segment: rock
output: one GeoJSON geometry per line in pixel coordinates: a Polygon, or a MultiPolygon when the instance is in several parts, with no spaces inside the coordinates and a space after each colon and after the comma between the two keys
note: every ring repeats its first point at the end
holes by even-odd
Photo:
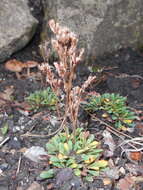
{"type": "Polygon", "coordinates": [[[71,189],[75,190],[79,189],[77,190],[88,190],[84,188],[82,181],[79,177],[73,175],[72,179],[69,180],[64,182],[60,187],[60,188],[57,189],[66,190],[71,190],[71,189]]]}
{"type": "Polygon", "coordinates": [[[13,139],[12,137],[8,143],[8,146],[12,149],[20,149],[21,147],[21,143],[19,139],[16,138],[18,137],[14,137],[13,139]]]}
{"type": "Polygon", "coordinates": [[[72,177],[73,176],[72,169],[70,168],[63,168],[65,169],[61,169],[61,171],[57,174],[56,179],[56,185],[61,185],[65,182],[69,181],[72,177]]]}
{"type": "Polygon", "coordinates": [[[0,136],[0,143],[3,139],[3,136],[0,136]]]}
{"type": "Polygon", "coordinates": [[[85,58],[94,58],[97,56],[102,55],[106,52],[111,52],[116,50],[122,47],[127,47],[129,46],[134,47],[138,47],[143,45],[143,40],[142,36],[143,30],[143,25],[142,21],[143,13],[143,5],[142,0],[125,0],[127,1],[121,0],[71,0],[44,0],[43,3],[44,3],[43,8],[44,6],[45,17],[44,19],[46,23],[43,24],[43,31],[41,35],[42,40],[45,40],[51,33],[49,26],[47,30],[47,21],[52,18],[53,18],[61,24],[68,27],[79,36],[80,46],[86,48],[86,53],[85,58]],[[47,34],[48,30],[48,35],[47,34]]]}
{"type": "Polygon", "coordinates": [[[0,170],[4,171],[5,170],[7,169],[9,165],[7,164],[9,163],[4,163],[0,165],[0,170]]]}
{"type": "Polygon", "coordinates": [[[4,61],[6,59],[15,52],[23,48],[30,40],[33,36],[35,32],[38,21],[31,15],[30,10],[28,6],[28,0],[1,0],[0,3],[0,62],[4,61]]]}
{"type": "Polygon", "coordinates": [[[47,156],[47,153],[44,149],[44,148],[37,146],[32,146],[31,148],[27,149],[27,150],[24,155],[25,157],[35,162],[40,162],[42,160],[41,157],[42,156],[44,155],[47,156]]]}
{"type": "Polygon", "coordinates": [[[113,180],[119,179],[119,171],[118,167],[115,167],[106,171],[105,172],[105,176],[111,179],[115,179],[113,180]]]}

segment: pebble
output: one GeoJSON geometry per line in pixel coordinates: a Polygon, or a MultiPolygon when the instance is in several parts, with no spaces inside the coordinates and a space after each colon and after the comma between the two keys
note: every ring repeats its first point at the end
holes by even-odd
{"type": "Polygon", "coordinates": [[[24,124],[23,126],[22,124],[21,129],[24,130],[25,128],[24,124]]]}
{"type": "Polygon", "coordinates": [[[8,144],[10,148],[15,149],[20,149],[21,148],[21,144],[17,137],[14,137],[14,138],[10,140],[8,144]]]}
{"type": "Polygon", "coordinates": [[[17,132],[16,127],[13,127],[12,132],[13,130],[13,133],[17,132]]]}
{"type": "Polygon", "coordinates": [[[3,136],[0,136],[0,143],[3,139],[3,136]]]}
{"type": "Polygon", "coordinates": [[[20,127],[17,126],[15,127],[16,131],[20,131],[20,127]]]}
{"type": "Polygon", "coordinates": [[[124,168],[122,166],[119,170],[120,173],[124,175],[126,174],[126,172],[124,168]]]}
{"type": "Polygon", "coordinates": [[[25,117],[20,117],[18,121],[18,124],[21,125],[24,123],[25,123],[25,117]]]}
{"type": "Polygon", "coordinates": [[[25,129],[25,126],[24,125],[20,126],[22,127],[18,126],[13,127],[13,131],[14,133],[25,129]]]}
{"type": "Polygon", "coordinates": [[[7,164],[9,163],[4,163],[0,165],[0,170],[4,171],[5,170],[7,169],[9,165],[7,164]]]}
{"type": "Polygon", "coordinates": [[[25,157],[35,162],[41,162],[41,155],[47,155],[47,153],[44,149],[43,147],[35,146],[30,147],[32,148],[27,149],[25,153],[24,154],[25,157]]]}

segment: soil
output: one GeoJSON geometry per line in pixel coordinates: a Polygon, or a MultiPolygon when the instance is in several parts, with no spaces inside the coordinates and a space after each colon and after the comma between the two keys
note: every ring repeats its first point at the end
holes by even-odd
{"type": "MultiPolygon", "coordinates": [[[[46,88],[38,77],[39,73],[37,69],[33,69],[32,72],[31,77],[26,77],[25,72],[22,73],[22,77],[19,81],[13,73],[9,72],[4,69],[4,62],[0,66],[0,93],[7,89],[12,89],[12,95],[13,101],[6,101],[5,105],[0,107],[0,128],[4,128],[5,125],[8,125],[8,132],[4,135],[0,134],[1,142],[8,137],[9,138],[0,148],[0,190],[26,190],[35,181],[42,185],[45,190],[51,189],[60,190],[109,190],[116,190],[116,186],[120,179],[124,178],[129,172],[125,167],[125,164],[133,164],[142,167],[143,165],[141,158],[138,162],[129,159],[125,154],[121,155],[122,149],[117,147],[113,157],[109,159],[103,153],[103,158],[107,159],[116,163],[118,169],[121,168],[125,168],[125,174],[124,172],[116,179],[111,179],[112,182],[107,185],[103,184],[103,177],[101,176],[95,179],[93,183],[83,183],[81,179],[73,177],[60,186],[53,186],[56,182],[56,178],[51,180],[40,180],[38,176],[42,170],[48,169],[46,162],[37,163],[30,160],[23,156],[24,149],[34,146],[39,146],[44,147],[50,137],[43,138],[36,137],[22,136],[28,132],[37,135],[46,135],[57,130],[60,124],[56,117],[55,113],[45,108],[42,108],[37,111],[28,111],[29,105],[25,105],[25,98],[31,93],[37,90],[46,88]],[[20,166],[18,171],[19,164],[20,166]]],[[[80,84],[86,79],[89,74],[97,76],[98,81],[89,88],[90,91],[95,91],[99,93],[111,92],[118,93],[123,96],[127,96],[127,104],[134,109],[140,118],[135,127],[134,131],[125,132],[130,136],[135,137],[143,135],[143,95],[143,53],[129,48],[123,49],[110,55],[106,55],[97,59],[94,66],[87,67],[79,66],[78,70],[77,83],[80,84]]],[[[12,55],[11,59],[15,58],[16,59],[22,61],[34,60],[38,62],[42,62],[42,59],[39,53],[40,33],[42,27],[43,11],[41,0],[29,0],[29,4],[32,13],[39,21],[39,25],[36,33],[34,37],[28,45],[20,51],[12,55]]],[[[99,121],[92,120],[88,114],[81,109],[79,116],[79,120],[82,125],[86,123],[87,130],[94,134],[97,140],[103,142],[103,138],[102,134],[106,127],[104,124],[99,121]]],[[[143,180],[133,186],[131,189],[139,190],[143,189],[143,180]]],[[[115,142],[119,144],[120,138],[112,134],[115,142]]],[[[104,144],[102,148],[106,149],[107,148],[104,144]]]]}

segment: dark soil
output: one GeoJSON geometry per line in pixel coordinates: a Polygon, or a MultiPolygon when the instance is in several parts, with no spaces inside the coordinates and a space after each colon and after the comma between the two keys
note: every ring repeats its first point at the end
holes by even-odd
{"type": "MultiPolygon", "coordinates": [[[[38,176],[42,170],[49,168],[45,163],[36,163],[29,160],[23,156],[23,148],[29,148],[33,146],[39,146],[44,147],[49,138],[28,137],[22,136],[28,132],[39,135],[45,135],[55,131],[59,126],[59,122],[55,119],[56,123],[51,124],[50,120],[54,120],[55,113],[45,109],[34,112],[35,111],[28,111],[23,103],[26,97],[33,91],[45,88],[41,82],[36,76],[38,72],[35,68],[32,72],[36,74],[29,78],[24,76],[19,80],[16,79],[15,73],[8,72],[4,68],[3,62],[0,66],[0,92],[3,92],[7,88],[11,88],[15,89],[12,95],[14,102],[7,101],[5,105],[0,108],[0,128],[3,128],[7,123],[8,127],[8,132],[4,137],[0,131],[0,136],[4,139],[9,136],[9,140],[0,148],[0,171],[2,171],[4,175],[0,175],[0,190],[26,190],[33,181],[36,181],[44,186],[45,190],[50,189],[48,185],[51,185],[51,189],[60,190],[116,190],[116,183],[118,183],[119,179],[125,177],[125,173],[116,180],[115,179],[108,185],[103,185],[102,176],[95,179],[94,183],[84,183],[78,178],[74,177],[60,186],[52,188],[52,185],[56,183],[56,179],[44,181],[39,180],[38,176]],[[17,171],[19,160],[20,162],[20,169],[18,173],[16,173],[17,171]],[[71,184],[75,184],[74,188],[71,184]],[[19,186],[23,189],[18,189],[19,186]]],[[[94,74],[99,78],[98,83],[92,85],[89,90],[93,90],[100,93],[109,92],[115,92],[127,97],[129,106],[130,106],[136,110],[140,110],[139,115],[143,120],[143,53],[127,48],[95,60],[94,70],[96,67],[100,68],[100,72],[93,72],[87,67],[79,66],[78,73],[78,83],[82,83],[86,79],[89,74],[94,74]]],[[[15,58],[21,61],[34,60],[42,63],[42,59],[39,53],[40,33],[42,25],[42,20],[43,16],[41,0],[29,0],[29,4],[32,14],[40,21],[35,36],[27,46],[20,51],[12,55],[11,59],[15,58]]],[[[79,116],[79,120],[82,124],[87,122],[87,129],[94,133],[97,140],[102,141],[103,138],[102,133],[106,127],[99,122],[91,120],[88,114],[81,110],[79,116]]],[[[114,154],[112,160],[118,162],[118,168],[124,167],[125,164],[132,163],[125,155],[121,155],[121,150],[119,147],[114,154]]],[[[130,134],[131,136],[136,137],[143,134],[143,129],[139,129],[130,134]]],[[[139,190],[143,189],[143,184],[141,183],[133,187],[133,189],[139,190]]],[[[114,135],[114,139],[118,145],[119,138],[114,135]]],[[[140,163],[142,167],[142,160],[140,163]]],[[[104,149],[108,148],[103,146],[104,149]]]]}

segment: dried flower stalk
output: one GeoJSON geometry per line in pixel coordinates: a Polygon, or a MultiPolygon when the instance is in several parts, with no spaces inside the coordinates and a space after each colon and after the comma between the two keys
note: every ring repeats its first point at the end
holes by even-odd
{"type": "MultiPolygon", "coordinates": [[[[50,67],[49,63],[47,63],[43,64],[39,67],[42,72],[46,73],[46,82],[49,83],[56,95],[60,96],[61,94],[61,89],[65,94],[65,118],[69,117],[73,127],[73,131],[75,134],[75,130],[77,125],[77,121],[79,108],[81,101],[82,95],[88,86],[94,81],[96,77],[89,76],[89,78],[84,83],[81,87],[77,86],[73,88],[73,82],[76,76],[76,70],[77,64],[79,64],[82,59],[83,53],[84,53],[84,49],[77,50],[77,47],[78,39],[74,33],[70,31],[67,27],[61,27],[58,22],[57,24],[54,20],[50,20],[49,25],[51,29],[55,35],[55,39],[50,40],[53,47],[57,53],[59,57],[59,62],[54,62],[54,66],[58,75],[57,77],[50,67]]],[[[46,54],[49,54],[49,49],[48,51],[46,47],[43,47],[43,50],[45,50],[44,56],[44,60],[46,58],[46,54]]]]}

